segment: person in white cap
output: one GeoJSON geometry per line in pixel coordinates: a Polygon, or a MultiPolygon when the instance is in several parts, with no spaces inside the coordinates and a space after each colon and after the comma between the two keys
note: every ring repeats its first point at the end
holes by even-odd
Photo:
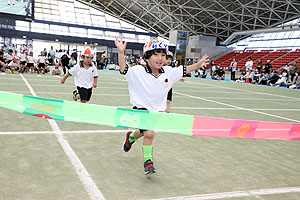
{"type": "Polygon", "coordinates": [[[78,89],[73,92],[74,98],[73,96],[74,100],[77,100],[78,93],[81,103],[86,103],[90,100],[92,93],[92,88],[96,88],[97,86],[98,77],[98,73],[97,69],[92,61],[93,61],[93,59],[94,55],[89,47],[87,47],[84,52],[82,56],[83,60],[79,62],[79,63],[69,70],[67,74],[65,75],[61,81],[62,84],[64,84],[67,78],[71,76],[74,76],[75,82],[75,84],[77,88],[78,89]]]}
{"type": "MultiPolygon", "coordinates": [[[[120,69],[120,73],[125,76],[128,83],[128,87],[130,96],[130,103],[134,106],[133,109],[147,110],[157,112],[164,112],[166,109],[167,96],[168,92],[174,83],[186,75],[186,74],[199,68],[209,61],[207,55],[203,56],[200,61],[192,65],[186,67],[181,65],[177,68],[173,68],[170,66],[164,66],[166,59],[166,52],[168,49],[168,45],[163,41],[156,39],[151,40],[144,45],[143,52],[143,59],[146,65],[145,66],[137,65],[130,67],[126,64],[124,52],[125,52],[127,42],[123,43],[121,39],[115,39],[115,45],[118,49],[118,58],[120,69]]],[[[127,132],[125,141],[123,145],[123,150],[128,153],[133,143],[139,138],[143,137],[143,143],[144,173],[145,175],[155,173],[156,171],[153,164],[152,155],[152,144],[154,137],[154,131],[150,130],[144,130],[140,129],[133,132],[131,131],[127,132]]]]}

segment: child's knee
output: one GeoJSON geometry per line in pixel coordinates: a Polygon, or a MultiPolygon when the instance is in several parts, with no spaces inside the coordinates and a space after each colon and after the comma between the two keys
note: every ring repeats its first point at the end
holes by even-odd
{"type": "Polygon", "coordinates": [[[151,131],[147,130],[149,131],[144,131],[144,138],[149,139],[153,139],[154,137],[154,131],[151,131]]]}

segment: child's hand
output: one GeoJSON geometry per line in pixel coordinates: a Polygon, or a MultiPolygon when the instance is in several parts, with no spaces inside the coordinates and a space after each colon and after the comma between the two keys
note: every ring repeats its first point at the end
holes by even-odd
{"type": "Polygon", "coordinates": [[[206,54],[205,54],[198,63],[199,65],[200,63],[200,67],[204,66],[204,65],[208,64],[209,60],[208,57],[210,57],[206,54]]]}
{"type": "Polygon", "coordinates": [[[97,83],[93,83],[93,88],[96,88],[97,87],[97,83]]]}
{"type": "Polygon", "coordinates": [[[185,80],[185,78],[183,78],[179,79],[180,82],[184,82],[185,80]]]}
{"type": "Polygon", "coordinates": [[[61,84],[64,84],[65,83],[65,79],[62,79],[61,82],[61,84]]]}
{"type": "Polygon", "coordinates": [[[124,52],[126,48],[127,42],[124,42],[124,44],[121,37],[119,42],[119,38],[116,38],[115,43],[115,45],[118,49],[119,53],[124,53],[124,52]]]}

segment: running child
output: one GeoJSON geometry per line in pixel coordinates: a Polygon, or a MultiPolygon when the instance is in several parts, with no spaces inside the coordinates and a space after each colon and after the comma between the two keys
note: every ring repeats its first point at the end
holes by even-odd
{"type": "MultiPolygon", "coordinates": [[[[123,43],[121,38],[119,41],[118,37],[115,41],[115,45],[118,49],[118,57],[120,69],[120,73],[125,76],[128,83],[128,87],[130,96],[130,102],[134,107],[134,109],[146,110],[158,112],[164,112],[166,109],[167,94],[173,84],[188,73],[197,69],[204,65],[208,62],[207,55],[203,56],[200,61],[192,65],[186,67],[181,65],[177,68],[173,68],[169,66],[163,66],[166,60],[166,52],[168,49],[168,45],[162,41],[154,39],[145,44],[143,50],[144,53],[143,58],[146,63],[146,66],[137,65],[130,67],[126,64],[124,52],[125,52],[127,42],[123,43]]],[[[123,151],[128,152],[131,148],[133,143],[139,138],[144,136],[142,150],[143,150],[144,166],[144,171],[145,175],[157,172],[156,171],[153,164],[152,153],[152,145],[154,137],[154,131],[150,130],[136,130],[127,132],[125,141],[123,145],[123,151]]]]}
{"type": "MultiPolygon", "coordinates": [[[[97,69],[92,61],[93,61],[93,58],[95,55],[91,53],[91,49],[90,48],[86,48],[82,56],[83,60],[76,65],[68,71],[68,72],[63,78],[61,81],[62,84],[64,84],[67,78],[71,76],[74,76],[76,86],[80,97],[81,103],[86,103],[90,100],[92,93],[92,88],[96,88],[97,86],[98,77],[98,73],[97,69]]],[[[76,90],[72,93],[75,95],[74,93],[78,92],[76,90]]]]}

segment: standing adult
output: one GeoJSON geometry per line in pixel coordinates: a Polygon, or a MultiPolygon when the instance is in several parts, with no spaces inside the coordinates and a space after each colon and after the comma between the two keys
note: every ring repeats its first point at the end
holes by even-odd
{"type": "Polygon", "coordinates": [[[272,67],[272,66],[270,62],[272,61],[268,60],[267,61],[267,62],[264,67],[264,71],[266,74],[270,74],[272,67]]]}
{"type": "Polygon", "coordinates": [[[248,60],[245,65],[246,69],[246,71],[252,70],[253,64],[253,62],[250,56],[248,59],[248,60]]]}
{"type": "Polygon", "coordinates": [[[49,51],[49,54],[51,58],[51,64],[54,65],[55,61],[55,56],[56,52],[54,50],[52,45],[49,51]]]}
{"type": "Polygon", "coordinates": [[[234,57],[233,60],[230,65],[231,75],[231,80],[235,81],[233,80],[235,80],[235,76],[237,65],[237,63],[234,57]]]}
{"type": "Polygon", "coordinates": [[[299,67],[296,62],[293,62],[291,66],[290,67],[291,80],[292,82],[295,76],[296,72],[299,72],[299,67]]]}
{"type": "Polygon", "coordinates": [[[93,55],[94,55],[93,58],[93,62],[96,67],[97,63],[96,65],[96,59],[97,55],[96,57],[97,49],[96,50],[95,45],[93,41],[91,41],[89,47],[90,45],[90,49],[93,55]]]}
{"type": "Polygon", "coordinates": [[[263,64],[261,59],[260,58],[257,64],[256,69],[257,69],[259,74],[261,74],[262,70],[263,64]]]}
{"type": "Polygon", "coordinates": [[[212,76],[214,71],[214,67],[215,65],[213,59],[210,63],[210,76],[212,76]]]}

